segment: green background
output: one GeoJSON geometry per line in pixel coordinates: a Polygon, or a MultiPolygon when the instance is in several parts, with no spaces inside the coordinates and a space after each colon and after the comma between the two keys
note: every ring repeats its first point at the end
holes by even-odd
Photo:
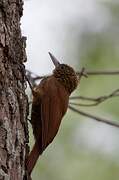
{"type": "MultiPolygon", "coordinates": [[[[105,180],[119,180],[119,129],[106,125],[99,123],[75,113],[69,110],[63,119],[63,120],[58,134],[51,145],[47,148],[43,154],[39,159],[35,168],[34,169],[32,176],[34,180],[105,180]]],[[[67,63],[72,64],[75,62],[76,66],[75,69],[78,70],[84,67],[88,70],[119,70],[119,2],[104,1],[102,2],[98,2],[102,6],[108,11],[109,19],[109,23],[104,28],[99,31],[93,31],[93,27],[88,28],[88,24],[82,31],[82,33],[79,33],[79,21],[77,17],[77,21],[72,19],[70,23],[66,27],[66,37],[64,43],[66,53],[70,52],[69,62],[67,59],[67,63]],[[73,45],[73,44],[75,44],[75,49],[73,45]]],[[[108,94],[119,87],[119,76],[90,76],[87,78],[82,78],[81,82],[74,94],[77,95],[96,97],[108,94]]],[[[98,116],[113,120],[119,121],[119,98],[117,97],[105,102],[97,106],[93,107],[80,107],[80,109],[98,116]]],[[[29,124],[30,130],[30,143],[32,147],[34,140],[32,133],[31,127],[29,124]]]]}

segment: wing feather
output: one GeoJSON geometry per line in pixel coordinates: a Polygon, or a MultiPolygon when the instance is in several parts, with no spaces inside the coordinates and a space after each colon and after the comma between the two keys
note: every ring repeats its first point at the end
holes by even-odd
{"type": "Polygon", "coordinates": [[[42,128],[42,151],[44,151],[46,147],[48,138],[48,127],[50,119],[50,98],[47,96],[43,97],[43,98],[41,102],[41,114],[42,128]]]}
{"type": "Polygon", "coordinates": [[[65,113],[67,109],[68,104],[68,100],[69,96],[63,86],[62,86],[54,79],[50,78],[46,80],[44,80],[42,81],[39,86],[36,87],[33,100],[32,109],[31,121],[35,138],[39,145],[39,148],[41,152],[42,153],[45,149],[52,141],[56,135],[58,131],[62,118],[65,113]]]}

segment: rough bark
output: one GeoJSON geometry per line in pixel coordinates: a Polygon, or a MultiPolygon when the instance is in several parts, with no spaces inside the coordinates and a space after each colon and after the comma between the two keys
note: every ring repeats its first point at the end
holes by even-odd
{"type": "Polygon", "coordinates": [[[27,179],[25,173],[25,160],[27,152],[28,135],[27,128],[27,110],[28,108],[27,97],[25,93],[26,84],[24,75],[25,69],[23,64],[26,60],[25,47],[25,38],[21,36],[20,23],[20,19],[22,15],[23,7],[23,0],[0,0],[0,180],[18,180],[27,179]]]}

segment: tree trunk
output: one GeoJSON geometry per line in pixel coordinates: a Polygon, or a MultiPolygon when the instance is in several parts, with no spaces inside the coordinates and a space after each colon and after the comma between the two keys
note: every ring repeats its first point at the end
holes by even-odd
{"type": "Polygon", "coordinates": [[[25,71],[23,63],[26,61],[25,46],[25,38],[21,36],[20,23],[20,19],[22,15],[23,7],[23,0],[0,0],[0,180],[19,180],[26,179],[25,162],[28,146],[27,144],[28,142],[27,121],[27,110],[28,108],[27,97],[25,93],[26,84],[24,75],[25,71]]]}

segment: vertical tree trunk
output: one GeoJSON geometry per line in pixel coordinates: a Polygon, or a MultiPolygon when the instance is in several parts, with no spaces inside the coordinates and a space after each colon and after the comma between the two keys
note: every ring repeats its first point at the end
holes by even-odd
{"type": "Polygon", "coordinates": [[[21,36],[20,23],[20,19],[22,15],[23,7],[23,0],[0,0],[0,180],[20,180],[25,179],[25,158],[26,156],[28,139],[27,134],[27,120],[26,122],[27,116],[27,97],[25,94],[25,90],[26,84],[24,74],[24,67],[22,63],[26,61],[25,46],[25,39],[21,36]]]}

